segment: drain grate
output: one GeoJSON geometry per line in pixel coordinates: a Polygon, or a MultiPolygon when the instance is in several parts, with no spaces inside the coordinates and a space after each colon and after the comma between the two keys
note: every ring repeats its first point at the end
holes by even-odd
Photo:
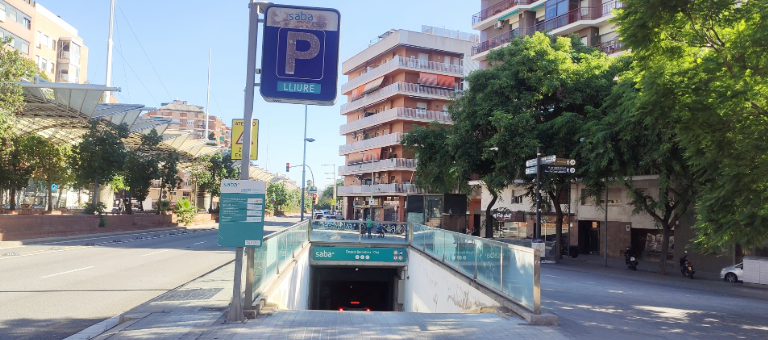
{"type": "Polygon", "coordinates": [[[197,310],[202,312],[205,311],[209,311],[220,312],[226,310],[226,307],[202,307],[197,310]]]}
{"type": "Polygon", "coordinates": [[[157,301],[184,301],[205,300],[209,299],[213,297],[220,292],[224,290],[224,288],[207,288],[203,289],[183,290],[178,290],[161,297],[157,301]]]}

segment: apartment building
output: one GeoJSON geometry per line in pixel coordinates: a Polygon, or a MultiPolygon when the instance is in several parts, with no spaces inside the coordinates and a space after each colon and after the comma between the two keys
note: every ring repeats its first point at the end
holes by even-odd
{"type": "Polygon", "coordinates": [[[339,174],[344,176],[344,186],[338,188],[338,196],[343,197],[343,210],[346,219],[371,218],[375,220],[406,221],[405,206],[406,196],[425,194],[413,185],[416,161],[413,153],[404,149],[400,139],[416,126],[424,126],[433,121],[445,124],[452,123],[445,106],[463,87],[463,79],[474,63],[467,61],[471,48],[478,40],[476,35],[424,26],[421,32],[391,29],[369,43],[367,47],[342,63],[342,73],[348,76],[348,81],[341,86],[341,92],[349,99],[341,107],[341,114],[345,116],[348,122],[340,127],[340,134],[346,137],[346,144],[340,146],[339,151],[347,163],[339,168],[339,174]]]}
{"type": "Polygon", "coordinates": [[[622,53],[623,46],[618,38],[615,25],[608,21],[614,17],[612,10],[623,7],[622,1],[612,0],[480,0],[481,10],[472,16],[472,28],[479,31],[481,42],[473,46],[471,54],[473,60],[480,62],[481,69],[485,67],[487,59],[487,55],[490,50],[506,45],[512,39],[532,35],[535,31],[540,31],[557,36],[579,35],[584,45],[595,46],[604,52],[610,54],[622,53]]]}
{"type": "MultiPolygon", "coordinates": [[[[201,139],[208,138],[205,134],[205,112],[204,107],[190,104],[186,101],[179,100],[175,100],[170,103],[162,103],[159,109],[144,114],[141,118],[153,118],[155,117],[169,119],[181,123],[175,129],[185,132],[189,132],[193,137],[201,139]]],[[[208,132],[214,134],[214,139],[221,147],[229,147],[231,142],[231,129],[220,117],[209,115],[208,120],[208,132]]]]}
{"type": "Polygon", "coordinates": [[[35,3],[34,33],[34,46],[30,54],[34,56],[34,60],[40,70],[45,72],[49,79],[56,82],[73,83],[85,83],[87,78],[88,49],[78,35],[78,30],[48,10],[39,3],[35,3]]]}
{"type": "Polygon", "coordinates": [[[52,82],[85,83],[87,73],[88,49],[78,35],[78,31],[65,21],[51,12],[39,3],[29,0],[0,0],[0,38],[12,38],[11,47],[16,49],[25,57],[33,60],[38,67],[52,82]]]}

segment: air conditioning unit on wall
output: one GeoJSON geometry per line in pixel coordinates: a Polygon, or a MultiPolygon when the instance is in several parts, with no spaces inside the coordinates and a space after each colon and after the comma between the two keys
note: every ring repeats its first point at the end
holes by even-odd
{"type": "Polygon", "coordinates": [[[494,27],[497,29],[502,29],[505,25],[505,21],[503,20],[501,21],[496,22],[494,27]]]}

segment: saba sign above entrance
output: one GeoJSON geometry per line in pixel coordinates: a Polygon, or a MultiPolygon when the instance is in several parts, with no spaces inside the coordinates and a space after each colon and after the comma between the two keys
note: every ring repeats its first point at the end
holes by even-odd
{"type": "Polygon", "coordinates": [[[271,5],[266,8],[262,52],[262,69],[260,91],[263,98],[269,102],[332,106],[336,100],[338,76],[340,13],[334,9],[280,5],[271,5]]]}

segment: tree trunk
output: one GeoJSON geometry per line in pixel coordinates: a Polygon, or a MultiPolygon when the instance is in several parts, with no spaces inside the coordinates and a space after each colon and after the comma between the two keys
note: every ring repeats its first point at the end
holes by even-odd
{"type": "Polygon", "coordinates": [[[561,247],[562,245],[562,227],[564,218],[563,217],[563,212],[561,208],[559,202],[560,194],[556,195],[553,200],[553,205],[555,209],[556,213],[556,237],[554,249],[554,255],[556,262],[562,259],[561,247]]]}
{"type": "Polygon", "coordinates": [[[78,208],[80,208],[82,204],[81,195],[82,188],[78,188],[78,208]]]}
{"type": "Polygon", "coordinates": [[[123,192],[125,192],[125,195],[127,202],[125,206],[126,206],[126,212],[128,215],[132,215],[132,207],[131,190],[129,189],[127,189],[123,192]]]}
{"type": "MultiPolygon", "coordinates": [[[[213,197],[214,196],[210,195],[209,206],[209,213],[212,213],[212,209],[213,197]]],[[[303,207],[302,208],[303,210],[303,207]]]]}
{"type": "Polygon", "coordinates": [[[9,194],[9,209],[10,211],[14,211],[16,206],[16,190],[15,188],[11,188],[9,194]]]}
{"type": "Polygon", "coordinates": [[[492,208],[497,200],[498,196],[498,195],[494,193],[492,197],[492,199],[489,203],[486,209],[485,233],[484,237],[487,238],[493,238],[493,223],[492,208]]]}
{"type": "Polygon", "coordinates": [[[47,210],[49,213],[52,212],[53,208],[52,193],[52,189],[49,185],[48,190],[48,205],[47,210]]]}
{"type": "Polygon", "coordinates": [[[659,264],[659,274],[666,275],[666,269],[667,257],[669,246],[670,227],[668,223],[663,223],[662,225],[663,231],[661,257],[659,264]]]}
{"type": "Polygon", "coordinates": [[[93,203],[95,207],[96,206],[98,202],[98,188],[99,184],[98,182],[98,178],[96,178],[94,182],[94,188],[93,192],[92,205],[93,203]]]}
{"type": "MultiPolygon", "coordinates": [[[[63,196],[64,186],[62,185],[59,190],[59,194],[57,199],[56,206],[59,207],[61,202],[60,203],[62,194],[63,196]]],[[[66,205],[66,201],[65,199],[65,203],[66,205]]]]}
{"type": "Polygon", "coordinates": [[[39,187],[36,183],[35,185],[34,196],[33,195],[32,207],[37,204],[37,199],[38,195],[39,187]]]}

